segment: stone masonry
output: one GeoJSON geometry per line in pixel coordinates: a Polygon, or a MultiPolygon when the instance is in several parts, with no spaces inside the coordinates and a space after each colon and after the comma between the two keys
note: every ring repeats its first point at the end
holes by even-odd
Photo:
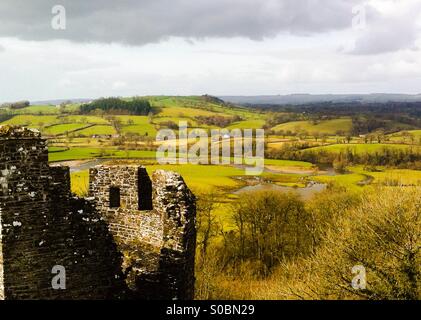
{"type": "Polygon", "coordinates": [[[90,197],[86,199],[74,197],[70,190],[70,172],[68,167],[49,167],[48,162],[48,146],[38,131],[17,127],[2,126],[0,130],[0,299],[194,299],[194,257],[196,243],[195,216],[195,198],[184,182],[181,176],[174,172],[156,171],[150,179],[144,167],[125,166],[99,166],[90,170],[90,197]],[[52,280],[55,275],[51,272],[55,266],[64,266],[66,289],[53,289],[52,280]]]}

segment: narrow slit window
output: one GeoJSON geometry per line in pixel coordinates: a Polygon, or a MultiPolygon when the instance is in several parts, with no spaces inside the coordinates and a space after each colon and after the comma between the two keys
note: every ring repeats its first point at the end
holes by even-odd
{"type": "Polygon", "coordinates": [[[121,204],[120,203],[120,188],[118,187],[110,187],[110,192],[109,196],[110,204],[110,208],[119,208],[121,204]]]}
{"type": "Polygon", "coordinates": [[[146,172],[142,174],[142,172],[139,174],[138,187],[138,188],[139,210],[144,211],[153,210],[152,197],[152,182],[146,172]]]}

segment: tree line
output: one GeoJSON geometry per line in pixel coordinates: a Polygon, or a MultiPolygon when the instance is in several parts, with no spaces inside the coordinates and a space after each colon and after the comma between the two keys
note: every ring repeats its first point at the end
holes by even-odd
{"type": "Polygon", "coordinates": [[[151,104],[148,100],[140,98],[135,98],[131,100],[125,100],[118,98],[113,97],[109,98],[102,98],[80,106],[80,112],[83,114],[93,113],[98,110],[106,112],[108,114],[119,114],[142,115],[148,115],[152,110],[151,104]]]}
{"type": "Polygon", "coordinates": [[[344,188],[331,186],[308,202],[304,202],[295,195],[276,192],[257,192],[244,194],[234,203],[232,225],[227,231],[222,228],[215,211],[215,196],[210,193],[199,195],[198,208],[198,230],[196,298],[203,299],[403,299],[417,300],[421,298],[421,253],[419,249],[421,244],[420,189],[407,187],[380,188],[363,193],[351,192],[344,188]],[[367,287],[355,289],[351,284],[355,275],[352,271],[355,266],[363,267],[367,274],[367,287]]]}
{"type": "Polygon", "coordinates": [[[22,101],[20,101],[8,103],[4,103],[0,105],[1,108],[16,109],[21,109],[30,106],[30,102],[26,100],[22,101]]]}
{"type": "Polygon", "coordinates": [[[224,128],[234,123],[242,120],[241,116],[236,115],[231,117],[223,116],[197,116],[195,117],[196,121],[200,124],[204,124],[210,126],[215,126],[219,127],[224,128]]]}
{"type": "Polygon", "coordinates": [[[333,165],[339,162],[343,163],[344,166],[349,165],[358,165],[358,164],[370,166],[386,166],[411,169],[421,169],[421,152],[415,147],[411,147],[403,149],[395,148],[397,149],[384,147],[374,152],[364,152],[358,151],[351,146],[343,150],[336,152],[325,150],[312,150],[308,145],[297,143],[287,143],[278,149],[271,149],[266,151],[266,157],[274,159],[285,159],[310,162],[317,164],[324,164],[333,165]]]}

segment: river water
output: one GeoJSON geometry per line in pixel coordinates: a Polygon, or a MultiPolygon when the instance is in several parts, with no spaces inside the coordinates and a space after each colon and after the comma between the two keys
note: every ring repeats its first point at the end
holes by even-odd
{"type": "Polygon", "coordinates": [[[271,191],[292,192],[297,193],[303,200],[307,200],[312,198],[316,194],[326,189],[327,185],[318,183],[310,183],[307,187],[301,188],[295,187],[281,186],[271,183],[262,183],[257,185],[246,186],[234,192],[234,194],[241,194],[246,192],[259,191],[271,191]]]}
{"type": "MultiPolygon", "coordinates": [[[[311,198],[316,194],[326,189],[327,185],[319,183],[311,182],[304,188],[295,187],[283,186],[268,182],[261,182],[259,183],[245,186],[232,193],[238,195],[246,192],[259,191],[271,191],[290,192],[294,192],[301,196],[302,200],[307,200],[311,198]]],[[[65,165],[70,165],[70,170],[72,173],[87,170],[103,163],[112,160],[110,159],[95,159],[84,162],[78,163],[79,164],[61,163],[65,165]]],[[[316,175],[320,174],[329,175],[336,175],[335,171],[331,168],[327,167],[322,169],[323,171],[317,173],[316,175]]],[[[272,171],[267,169],[264,171],[272,171]]],[[[58,165],[59,163],[55,164],[58,165]]]]}

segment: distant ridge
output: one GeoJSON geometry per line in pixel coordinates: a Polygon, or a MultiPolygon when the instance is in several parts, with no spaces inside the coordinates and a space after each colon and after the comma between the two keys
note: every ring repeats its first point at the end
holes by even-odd
{"type": "Polygon", "coordinates": [[[59,105],[59,104],[67,101],[71,101],[74,103],[85,103],[91,101],[92,101],[92,99],[80,98],[76,98],[74,99],[55,99],[51,100],[35,101],[30,101],[31,103],[31,105],[59,105]]]}
{"type": "MultiPolygon", "coordinates": [[[[400,102],[421,102],[421,94],[410,95],[408,94],[394,94],[374,93],[372,94],[300,94],[278,95],[237,96],[211,96],[205,95],[201,97],[207,98],[206,97],[215,99],[215,103],[219,98],[221,103],[224,102],[243,105],[297,105],[319,103],[326,103],[330,102],[335,103],[377,103],[400,102]]],[[[74,98],[72,99],[57,99],[38,101],[31,101],[31,105],[57,105],[63,102],[70,101],[74,103],[86,103],[91,101],[94,99],[80,98],[74,98]]]]}
{"type": "Polygon", "coordinates": [[[297,105],[328,102],[337,103],[351,102],[370,103],[404,102],[421,102],[421,94],[414,95],[400,94],[392,94],[374,93],[372,94],[329,94],[321,95],[301,94],[279,95],[244,96],[218,96],[222,99],[227,102],[238,104],[278,105],[297,105]]]}

